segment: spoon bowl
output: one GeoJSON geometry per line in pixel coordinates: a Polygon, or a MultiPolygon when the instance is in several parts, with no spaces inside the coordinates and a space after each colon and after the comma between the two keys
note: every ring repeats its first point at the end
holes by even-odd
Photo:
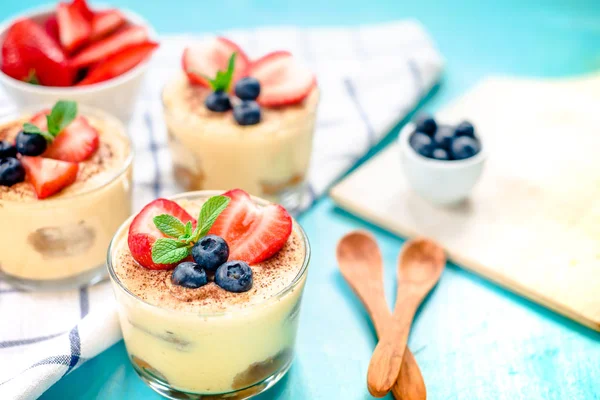
{"type": "Polygon", "coordinates": [[[424,285],[423,290],[430,285],[430,290],[439,279],[444,268],[445,262],[445,255],[443,249],[433,241],[424,238],[420,238],[412,241],[404,247],[399,257],[398,270],[398,281],[407,284],[424,285]]]}

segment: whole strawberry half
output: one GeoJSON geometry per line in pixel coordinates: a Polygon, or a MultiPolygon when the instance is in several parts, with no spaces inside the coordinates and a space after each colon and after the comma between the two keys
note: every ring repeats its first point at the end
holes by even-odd
{"type": "Polygon", "coordinates": [[[92,31],[90,36],[90,40],[93,41],[100,39],[115,31],[116,29],[125,24],[126,20],[124,15],[118,9],[111,9],[100,11],[94,14],[91,20],[92,31]]]}
{"type": "Polygon", "coordinates": [[[191,83],[201,85],[207,87],[211,87],[205,77],[214,78],[217,72],[227,70],[229,59],[234,52],[236,53],[235,66],[232,82],[234,83],[242,77],[246,76],[249,64],[249,60],[246,54],[239,46],[229,39],[221,37],[207,39],[186,48],[184,51],[182,59],[182,65],[191,83]]]}
{"type": "Polygon", "coordinates": [[[128,244],[132,257],[141,265],[149,269],[158,270],[172,269],[177,264],[157,264],[152,261],[152,246],[158,239],[167,237],[154,225],[153,218],[162,214],[167,214],[175,217],[185,224],[190,221],[195,229],[196,222],[192,216],[176,203],[170,200],[159,198],[146,205],[132,221],[128,233],[128,244]]]}
{"type": "Polygon", "coordinates": [[[305,99],[316,85],[316,78],[312,72],[305,66],[301,64],[287,51],[277,51],[266,55],[252,63],[249,69],[249,75],[259,80],[261,86],[260,93],[257,102],[262,105],[268,107],[272,107],[283,106],[298,103],[305,99]]]}
{"type": "Polygon", "coordinates": [[[36,157],[22,156],[20,159],[26,172],[26,178],[33,186],[38,198],[43,199],[55,194],[76,181],[78,170],[78,163],[68,162],[41,157],[36,157]]]}
{"type": "Polygon", "coordinates": [[[1,70],[15,79],[24,80],[32,71],[40,84],[47,86],[69,86],[74,82],[75,70],[71,67],[63,50],[60,46],[46,31],[42,26],[29,19],[22,19],[15,22],[8,30],[2,46],[2,61],[1,70]]]}
{"type": "Polygon", "coordinates": [[[265,206],[259,206],[254,203],[248,193],[240,189],[234,189],[223,194],[231,199],[228,206],[217,218],[209,233],[222,237],[228,244],[230,251],[229,260],[241,260],[251,264],[256,264],[273,256],[284,246],[292,232],[292,219],[286,210],[280,205],[272,204],[265,206]]]}
{"type": "Polygon", "coordinates": [[[88,42],[92,31],[91,21],[85,17],[82,8],[75,3],[66,3],[62,2],[58,4],[56,13],[59,29],[59,34],[60,42],[63,47],[68,53],[72,53],[83,45],[88,42]]]}

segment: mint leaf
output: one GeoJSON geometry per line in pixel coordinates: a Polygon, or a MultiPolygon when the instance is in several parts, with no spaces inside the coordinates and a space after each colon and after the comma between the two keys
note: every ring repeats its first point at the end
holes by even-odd
{"type": "Polygon", "coordinates": [[[23,124],[23,132],[30,134],[37,134],[43,136],[48,142],[52,142],[54,138],[50,133],[43,131],[35,125],[28,122],[27,122],[23,124]]]}
{"type": "Polygon", "coordinates": [[[189,237],[190,236],[192,235],[193,228],[191,220],[190,222],[189,220],[185,226],[185,231],[184,235],[189,237]]]}
{"type": "Polygon", "coordinates": [[[176,240],[167,238],[160,238],[153,244],[152,251],[152,259],[154,263],[161,264],[170,264],[175,263],[187,257],[190,253],[190,248],[188,244],[180,242],[176,240]]]}
{"type": "Polygon", "coordinates": [[[213,91],[221,91],[225,92],[229,91],[232,81],[233,75],[235,68],[235,61],[237,53],[235,51],[231,56],[228,63],[228,67],[226,71],[217,71],[215,78],[211,79],[210,77],[204,76],[209,82],[213,91]]]}
{"type": "Polygon", "coordinates": [[[211,228],[217,218],[226,208],[230,202],[230,198],[225,196],[220,195],[218,196],[214,196],[208,199],[203,205],[199,215],[197,229],[193,236],[196,240],[206,235],[211,228]]]}
{"type": "Polygon", "coordinates": [[[54,106],[50,114],[47,117],[48,132],[55,137],[73,121],[77,115],[77,103],[73,101],[59,100],[54,106]]]}
{"type": "Polygon", "coordinates": [[[167,214],[163,214],[154,217],[153,221],[156,227],[163,233],[168,236],[173,237],[178,237],[185,234],[185,226],[180,220],[173,216],[167,214]]]}

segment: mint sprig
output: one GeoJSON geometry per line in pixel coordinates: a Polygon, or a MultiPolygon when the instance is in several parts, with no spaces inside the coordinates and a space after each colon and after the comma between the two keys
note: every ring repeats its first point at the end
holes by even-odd
{"type": "Polygon", "coordinates": [[[190,255],[192,246],[208,233],[218,217],[227,207],[231,199],[225,196],[213,196],[206,201],[201,208],[197,223],[196,229],[194,229],[192,224],[189,220],[185,225],[176,217],[166,214],[159,215],[153,218],[154,225],[164,234],[169,237],[158,239],[153,245],[151,254],[153,262],[159,264],[171,264],[176,263],[184,259],[190,255]]]}
{"type": "Polygon", "coordinates": [[[44,131],[35,125],[29,122],[23,123],[23,132],[30,134],[38,134],[42,136],[50,143],[76,118],[78,110],[77,107],[77,103],[73,101],[59,100],[53,107],[50,114],[46,116],[47,122],[47,131],[44,131]]]}
{"type": "Polygon", "coordinates": [[[230,57],[226,71],[217,71],[216,75],[214,79],[205,75],[202,75],[209,83],[214,92],[221,91],[225,92],[229,91],[232,82],[235,65],[235,61],[237,54],[235,51],[230,57]]]}

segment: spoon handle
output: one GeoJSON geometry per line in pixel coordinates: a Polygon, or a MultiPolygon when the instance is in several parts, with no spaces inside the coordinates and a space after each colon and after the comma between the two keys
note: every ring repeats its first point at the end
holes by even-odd
{"type": "Polygon", "coordinates": [[[390,323],[386,328],[372,356],[369,366],[367,378],[367,383],[369,391],[374,397],[383,397],[390,391],[399,375],[402,365],[411,325],[418,306],[420,302],[408,292],[399,293],[396,303],[397,305],[390,323]]]}

